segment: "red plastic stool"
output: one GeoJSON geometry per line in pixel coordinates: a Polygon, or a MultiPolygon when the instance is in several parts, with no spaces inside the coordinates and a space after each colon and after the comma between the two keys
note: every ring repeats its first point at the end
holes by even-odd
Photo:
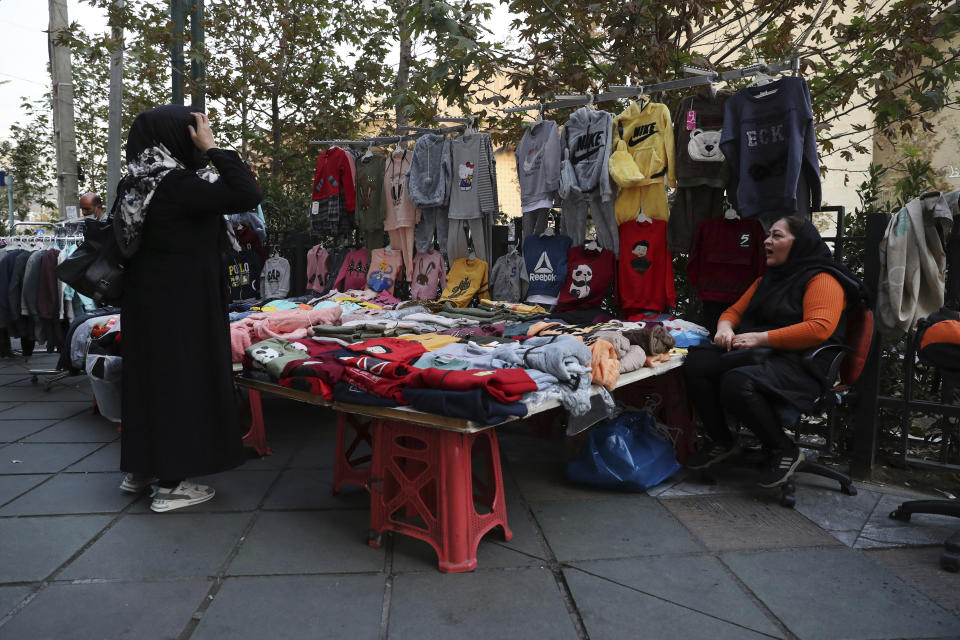
{"type": "Polygon", "coordinates": [[[267,444],[265,435],[260,392],[254,389],[249,389],[249,400],[251,412],[251,425],[247,434],[243,436],[242,442],[245,447],[251,447],[256,451],[259,456],[272,455],[273,451],[267,444]]]}
{"type": "Polygon", "coordinates": [[[383,531],[393,531],[426,541],[434,547],[439,559],[439,567],[442,572],[468,572],[477,567],[476,552],[480,539],[493,528],[501,527],[506,541],[514,536],[507,525],[507,520],[498,444],[494,429],[468,433],[432,428],[401,422],[378,420],[374,424],[373,459],[369,484],[371,497],[371,546],[379,547],[383,531]],[[482,456],[479,476],[475,471],[473,462],[474,454],[482,456]],[[478,512],[476,505],[483,506],[485,513],[478,512]]]}
{"type": "Polygon", "coordinates": [[[341,411],[337,413],[336,442],[332,493],[336,495],[342,486],[347,483],[359,485],[369,490],[369,482],[371,471],[369,464],[372,460],[372,452],[373,446],[371,434],[371,419],[347,413],[341,411]],[[371,451],[357,455],[357,450],[361,443],[366,443],[371,451]],[[348,427],[353,429],[353,437],[349,445],[346,444],[348,427]],[[369,466],[360,468],[364,463],[369,466]]]}

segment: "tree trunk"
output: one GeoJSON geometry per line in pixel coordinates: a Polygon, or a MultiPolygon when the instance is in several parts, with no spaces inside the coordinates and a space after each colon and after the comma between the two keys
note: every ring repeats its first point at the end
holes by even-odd
{"type": "Polygon", "coordinates": [[[396,89],[394,97],[396,123],[398,127],[406,126],[409,122],[407,114],[404,109],[408,102],[406,93],[409,88],[409,81],[410,67],[412,60],[412,43],[407,22],[408,5],[404,3],[397,11],[398,32],[400,45],[399,52],[399,62],[397,74],[396,89]]]}

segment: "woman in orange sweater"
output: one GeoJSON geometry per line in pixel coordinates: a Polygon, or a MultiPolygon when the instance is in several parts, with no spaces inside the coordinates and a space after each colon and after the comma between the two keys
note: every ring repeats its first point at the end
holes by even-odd
{"type": "MultiPolygon", "coordinates": [[[[863,295],[863,285],[847,268],[834,262],[831,253],[814,226],[804,218],[790,215],[774,222],[764,243],[767,271],[736,302],[721,315],[712,346],[690,350],[684,368],[689,396],[709,439],[687,463],[688,468],[704,469],[740,451],[740,445],[726,423],[725,413],[729,413],[752,431],[768,453],[769,465],[759,480],[760,486],[775,487],[785,483],[804,459],[803,453],[791,438],[785,434],[775,408],[787,404],[808,412],[821,392],[820,383],[801,361],[806,352],[827,343],[842,342],[844,331],[843,313],[848,301],[863,295]]],[[[812,360],[825,373],[833,354],[825,354],[823,359],[812,360]]]]}

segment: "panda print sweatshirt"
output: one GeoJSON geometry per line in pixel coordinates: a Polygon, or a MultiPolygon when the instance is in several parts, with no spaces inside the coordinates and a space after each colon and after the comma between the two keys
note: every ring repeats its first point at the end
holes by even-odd
{"type": "Polygon", "coordinates": [[[558,312],[599,308],[614,281],[615,259],[612,251],[606,250],[590,251],[581,246],[569,248],[567,257],[568,273],[558,299],[558,312]]]}
{"type": "Polygon", "coordinates": [[[727,99],[733,94],[729,91],[718,91],[715,96],[710,88],[703,88],[695,95],[682,100],[675,114],[673,122],[676,145],[676,177],[678,187],[708,186],[720,189],[726,185],[729,170],[719,144],[722,133],[724,105],[727,99]]]}

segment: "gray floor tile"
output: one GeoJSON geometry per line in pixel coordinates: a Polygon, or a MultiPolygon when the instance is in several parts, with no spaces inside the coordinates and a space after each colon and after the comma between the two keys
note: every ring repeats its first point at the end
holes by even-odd
{"type": "MultiPolygon", "coordinates": [[[[39,385],[22,385],[18,383],[0,387],[0,401],[17,402],[34,405],[51,403],[55,404],[68,403],[79,405],[79,410],[89,410],[92,406],[92,393],[72,388],[54,384],[48,391],[39,385]]],[[[64,414],[54,417],[66,417],[64,414]]]]}
{"type": "Polygon", "coordinates": [[[396,576],[394,581],[389,620],[390,638],[429,640],[463,637],[467,629],[485,637],[520,639],[575,639],[577,634],[550,570],[537,568],[506,571],[481,571],[465,574],[443,574],[432,572],[396,576]]]}
{"type": "Polygon", "coordinates": [[[103,445],[92,454],[69,467],[66,471],[73,472],[108,472],[120,470],[120,442],[118,441],[109,444],[103,445]]]}
{"type": "Polygon", "coordinates": [[[5,372],[0,373],[0,386],[6,386],[15,384],[19,382],[21,383],[25,381],[28,384],[32,384],[31,380],[32,376],[29,372],[5,372]]]}
{"type": "Polygon", "coordinates": [[[0,511],[0,516],[43,515],[96,513],[115,513],[121,511],[134,500],[135,496],[119,491],[118,487],[122,478],[121,474],[60,474],[3,507],[0,511]]]}
{"type": "Polygon", "coordinates": [[[193,634],[190,640],[219,640],[227,638],[234,640],[298,640],[302,638],[328,639],[374,640],[379,637],[380,617],[385,580],[385,576],[311,576],[227,578],[193,634]]]}
{"type": "Polygon", "coordinates": [[[78,442],[112,442],[120,437],[116,423],[111,422],[99,415],[95,416],[83,413],[63,420],[50,427],[32,435],[25,439],[26,442],[71,443],[78,442]]]}
{"type": "Polygon", "coordinates": [[[775,501],[767,497],[756,498],[742,495],[732,494],[670,499],[662,502],[694,535],[710,549],[715,551],[728,550],[817,546],[838,544],[837,540],[795,510],[782,507],[775,501]]]}
{"type": "Polygon", "coordinates": [[[101,445],[95,444],[35,444],[15,443],[0,449],[0,474],[19,473],[55,473],[75,463],[95,451],[101,445]]]}
{"type": "MultiPolygon", "coordinates": [[[[24,398],[4,397],[5,390],[0,387],[0,400],[21,400],[23,403],[2,413],[3,419],[61,419],[76,415],[90,410],[92,403],[88,402],[67,401],[63,402],[55,401],[38,402],[36,401],[26,402],[24,398]]],[[[17,390],[7,390],[12,396],[17,390]]],[[[33,400],[44,400],[43,396],[33,400]]],[[[44,394],[41,389],[37,394],[44,394]]]]}
{"type": "Polygon", "coordinates": [[[99,640],[104,638],[138,640],[144,638],[176,638],[190,621],[193,613],[202,602],[209,588],[209,583],[202,580],[187,581],[136,583],[53,584],[44,589],[0,630],[0,634],[24,640],[36,639],[69,638],[73,640],[99,640]]]}
{"type": "Polygon", "coordinates": [[[585,501],[546,502],[533,505],[535,517],[541,525],[547,541],[560,561],[570,561],[694,552],[704,550],[669,513],[653,499],[638,495],[633,501],[601,499],[585,501]]]}
{"type": "Polygon", "coordinates": [[[582,500],[589,501],[598,499],[611,500],[621,499],[629,500],[643,494],[610,491],[574,484],[568,481],[565,474],[566,463],[561,461],[552,462],[535,462],[509,465],[509,474],[515,482],[524,498],[531,503],[554,501],[582,500]]]}
{"type": "Polygon", "coordinates": [[[960,578],[957,574],[943,570],[939,564],[943,547],[921,547],[872,550],[863,552],[871,559],[889,569],[902,579],[945,609],[960,616],[960,590],[957,585],[960,578]]]}
{"type": "MultiPolygon", "coordinates": [[[[519,552],[506,546],[498,528],[482,538],[476,552],[478,570],[541,566],[545,564],[543,559],[519,552]]],[[[400,534],[393,534],[393,572],[398,573],[439,570],[438,556],[432,545],[425,541],[400,534]]]]}
{"type": "Polygon", "coordinates": [[[264,505],[265,509],[289,510],[294,509],[369,509],[369,495],[366,490],[355,485],[344,485],[337,496],[332,495],[332,469],[287,469],[273,488],[264,505]]]}
{"type": "Polygon", "coordinates": [[[44,480],[52,476],[45,474],[39,474],[35,475],[0,475],[0,506],[39,484],[44,480]]]}
{"type": "Polygon", "coordinates": [[[178,512],[160,514],[126,515],[100,539],[65,569],[59,578],[71,580],[82,579],[108,579],[129,580],[162,579],[185,577],[206,577],[216,574],[239,539],[250,518],[250,514],[197,514],[186,512],[189,507],[178,512]]]}
{"type": "Polygon", "coordinates": [[[3,414],[0,414],[0,442],[13,442],[42,431],[44,429],[56,424],[57,420],[28,420],[24,419],[10,420],[1,419],[3,414]]]}
{"type": "MultiPolygon", "coordinates": [[[[779,629],[742,589],[717,559],[710,555],[692,556],[658,557],[573,563],[574,568],[611,582],[675,604],[702,614],[738,625],[744,628],[778,637],[784,637],[779,629]]],[[[573,571],[565,570],[568,581],[573,571]]]]}
{"type": "Polygon", "coordinates": [[[256,457],[248,458],[244,463],[243,468],[248,470],[263,469],[283,469],[288,465],[291,459],[303,445],[300,441],[292,440],[275,440],[271,439],[268,432],[267,439],[267,444],[273,450],[273,454],[261,457],[256,457]]]}
{"type": "Polygon", "coordinates": [[[769,637],[709,615],[663,600],[579,571],[566,569],[564,574],[590,638],[636,638],[645,636],[644,630],[654,629],[657,640],[688,640],[692,638],[709,638],[713,640],[757,640],[769,637]]]}
{"type": "MultiPolygon", "coordinates": [[[[189,479],[202,484],[212,486],[216,492],[215,497],[210,501],[191,507],[190,511],[196,513],[238,511],[252,511],[256,509],[264,495],[279,473],[277,470],[248,470],[243,468],[208,476],[189,479]]],[[[134,504],[128,513],[148,513],[150,502],[147,498],[134,504]]]]}
{"type": "Polygon", "coordinates": [[[865,525],[881,496],[879,493],[860,487],[856,496],[848,496],[837,490],[835,481],[830,484],[825,479],[807,480],[807,474],[798,474],[803,477],[797,481],[796,502],[796,510],[827,531],[859,531],[865,525]]]}
{"type": "Polygon", "coordinates": [[[332,470],[334,465],[335,442],[333,439],[314,441],[309,442],[294,455],[289,464],[292,467],[302,467],[332,470]]]}
{"type": "Polygon", "coordinates": [[[877,548],[907,545],[939,545],[960,529],[960,519],[949,516],[925,514],[913,514],[909,523],[889,518],[890,513],[906,500],[897,496],[883,496],[880,500],[863,529],[855,545],[858,548],[877,548]]]}
{"type": "Polygon", "coordinates": [[[0,518],[0,565],[0,583],[36,581],[43,580],[102,530],[112,519],[108,516],[66,516],[62,517],[18,518],[0,518]]]}
{"type": "Polygon", "coordinates": [[[19,586],[12,586],[8,587],[0,587],[0,619],[7,615],[16,607],[33,591],[33,587],[19,586]]]}
{"type": "Polygon", "coordinates": [[[0,403],[0,414],[10,409],[20,405],[20,402],[5,401],[0,403]]]}
{"type": "Polygon", "coordinates": [[[781,550],[764,552],[723,554],[722,559],[731,569],[786,626],[802,640],[867,639],[942,637],[953,637],[960,633],[960,620],[946,612],[888,570],[873,562],[861,552],[845,548],[828,549],[781,550]]]}
{"type": "Polygon", "coordinates": [[[331,511],[287,512],[265,512],[261,514],[228,569],[231,575],[380,572],[384,566],[384,549],[373,549],[366,544],[369,527],[369,513],[360,511],[331,511]]]}

